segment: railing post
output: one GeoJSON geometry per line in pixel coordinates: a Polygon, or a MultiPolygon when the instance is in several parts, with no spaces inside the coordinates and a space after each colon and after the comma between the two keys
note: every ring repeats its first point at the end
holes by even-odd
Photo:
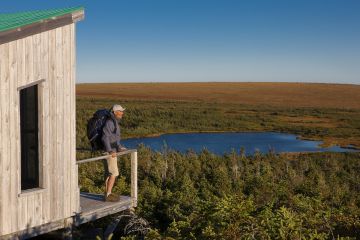
{"type": "Polygon", "coordinates": [[[137,151],[131,153],[131,189],[132,207],[137,207],[137,190],[138,192],[137,185],[137,151]]]}

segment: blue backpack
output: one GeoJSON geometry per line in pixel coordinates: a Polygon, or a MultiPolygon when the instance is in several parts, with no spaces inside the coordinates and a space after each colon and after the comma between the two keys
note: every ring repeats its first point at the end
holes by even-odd
{"type": "MultiPolygon", "coordinates": [[[[87,136],[90,142],[92,149],[92,151],[101,150],[105,147],[104,146],[101,139],[102,137],[102,131],[105,124],[108,119],[111,118],[110,111],[106,109],[101,109],[96,111],[93,115],[93,117],[88,120],[87,125],[87,136]]],[[[114,120],[114,125],[116,126],[116,124],[114,120]]],[[[116,127],[115,127],[115,131],[116,131],[116,127]]]]}

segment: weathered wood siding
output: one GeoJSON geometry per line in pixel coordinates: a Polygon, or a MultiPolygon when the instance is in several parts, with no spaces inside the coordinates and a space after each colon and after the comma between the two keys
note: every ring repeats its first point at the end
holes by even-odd
{"type": "Polygon", "coordinates": [[[0,166],[0,236],[28,228],[68,217],[79,211],[79,196],[75,142],[76,129],[75,120],[75,23],[0,45],[0,166]],[[19,88],[29,85],[40,81],[39,86],[39,120],[40,130],[39,134],[40,148],[40,186],[45,189],[21,194],[20,165],[21,161],[20,146],[20,129],[19,88]]]}

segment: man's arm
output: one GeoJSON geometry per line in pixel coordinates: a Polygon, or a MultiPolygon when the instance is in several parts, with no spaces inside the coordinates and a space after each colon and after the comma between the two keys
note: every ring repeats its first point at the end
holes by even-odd
{"type": "Polygon", "coordinates": [[[105,124],[105,125],[102,130],[103,132],[102,137],[102,141],[105,147],[105,149],[108,153],[112,152],[111,144],[109,139],[112,134],[114,127],[112,121],[107,120],[105,124]]]}
{"type": "Polygon", "coordinates": [[[118,144],[118,149],[117,149],[119,152],[127,150],[127,148],[123,145],[119,143],[118,144]]]}

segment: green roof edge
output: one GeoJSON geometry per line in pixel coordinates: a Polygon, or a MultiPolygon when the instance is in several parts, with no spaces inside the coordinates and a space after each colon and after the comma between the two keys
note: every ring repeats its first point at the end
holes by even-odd
{"type": "Polygon", "coordinates": [[[83,11],[85,7],[81,6],[73,7],[56,9],[40,10],[28,11],[24,12],[12,13],[0,13],[0,32],[11,30],[31,24],[45,20],[79,11],[83,11]],[[20,21],[22,17],[25,20],[20,21]]]}

